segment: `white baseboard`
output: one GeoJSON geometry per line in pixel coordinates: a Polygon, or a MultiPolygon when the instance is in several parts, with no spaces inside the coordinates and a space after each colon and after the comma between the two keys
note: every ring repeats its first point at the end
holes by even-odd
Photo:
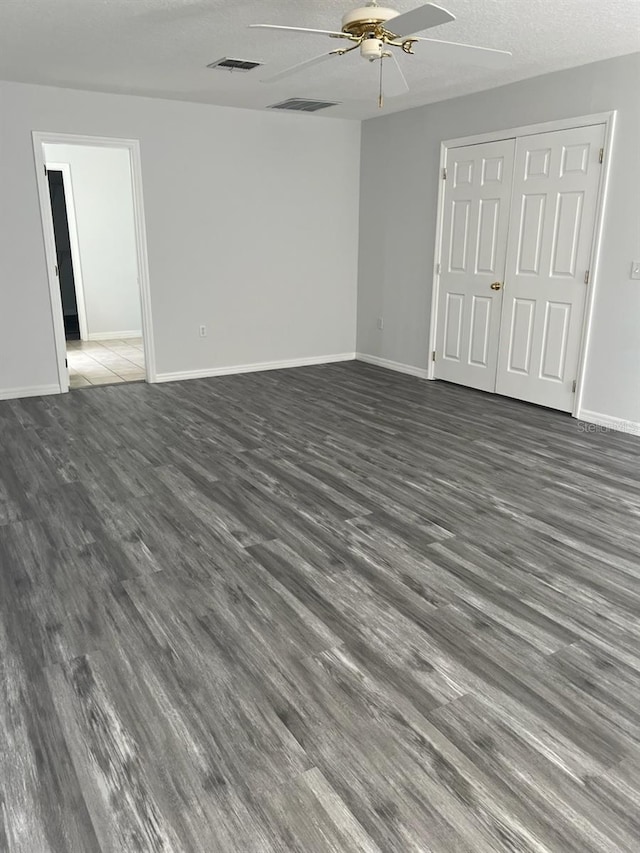
{"type": "Polygon", "coordinates": [[[0,389],[0,400],[18,399],[27,397],[42,396],[60,393],[60,385],[31,386],[20,388],[0,389]]]}
{"type": "Polygon", "coordinates": [[[253,372],[283,369],[353,360],[356,354],[351,352],[312,357],[266,362],[210,368],[198,370],[156,374],[156,382],[169,382],[253,372]]]}
{"type": "Polygon", "coordinates": [[[627,420],[617,417],[582,409],[577,413],[577,419],[581,421],[634,435],[640,435],[640,423],[627,420]]]}
{"type": "Polygon", "coordinates": [[[124,339],[142,337],[142,330],[127,330],[125,331],[116,331],[104,332],[88,333],[88,341],[94,341],[124,339]]]}
{"type": "Polygon", "coordinates": [[[426,368],[420,368],[410,365],[386,359],[380,357],[358,352],[355,357],[358,360],[384,368],[398,372],[422,378],[428,378],[428,372],[426,368]]]}

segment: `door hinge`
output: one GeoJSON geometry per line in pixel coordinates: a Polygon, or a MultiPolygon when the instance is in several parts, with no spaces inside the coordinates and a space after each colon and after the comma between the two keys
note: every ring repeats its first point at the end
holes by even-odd
{"type": "Polygon", "coordinates": [[[436,268],[436,274],[440,275],[439,274],[441,273],[441,264],[439,263],[437,263],[436,268]]]}
{"type": "Polygon", "coordinates": [[[45,164],[44,167],[44,173],[46,177],[48,174],[48,170],[45,164]]]}
{"type": "Polygon", "coordinates": [[[432,351],[432,361],[435,362],[436,360],[436,350],[432,351]]]}
{"type": "Polygon", "coordinates": [[[68,360],[69,359],[65,358],[65,367],[69,368],[68,367],[68,360]]]}
{"type": "Polygon", "coordinates": [[[442,179],[445,180],[447,179],[447,169],[445,166],[442,171],[442,179]]]}
{"type": "Polygon", "coordinates": [[[604,148],[600,148],[599,153],[599,163],[602,164],[604,160],[604,148]]]}
{"type": "Polygon", "coordinates": [[[59,269],[57,263],[55,266],[55,273],[56,277],[59,277],[59,269]]]}
{"type": "Polygon", "coordinates": [[[590,271],[588,270],[586,270],[584,276],[584,284],[587,285],[589,284],[590,275],[590,271]]]}
{"type": "Polygon", "coordinates": [[[574,393],[576,392],[577,384],[577,380],[573,380],[572,387],[572,393],[574,393]]]}

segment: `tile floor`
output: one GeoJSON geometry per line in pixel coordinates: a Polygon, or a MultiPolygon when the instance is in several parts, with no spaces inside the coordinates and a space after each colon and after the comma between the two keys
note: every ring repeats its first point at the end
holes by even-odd
{"type": "Polygon", "coordinates": [[[67,341],[67,356],[71,389],[100,385],[138,381],[145,380],[145,368],[142,338],[129,338],[131,339],[100,341],[67,341]]]}

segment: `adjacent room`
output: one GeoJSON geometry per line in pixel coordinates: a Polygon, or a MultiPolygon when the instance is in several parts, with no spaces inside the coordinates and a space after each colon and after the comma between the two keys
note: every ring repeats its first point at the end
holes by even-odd
{"type": "Polygon", "coordinates": [[[44,203],[43,228],[54,240],[48,244],[53,255],[62,305],[65,357],[70,389],[145,379],[135,215],[129,152],[115,144],[68,144],[66,135],[59,135],[57,143],[38,141],[45,163],[48,203],[44,203]]]}
{"type": "Polygon", "coordinates": [[[397,0],[391,5],[279,0],[109,0],[7,0],[0,11],[0,851],[13,853],[638,853],[640,836],[640,5],[624,0],[606,8],[592,0],[535,3],[397,0]]]}

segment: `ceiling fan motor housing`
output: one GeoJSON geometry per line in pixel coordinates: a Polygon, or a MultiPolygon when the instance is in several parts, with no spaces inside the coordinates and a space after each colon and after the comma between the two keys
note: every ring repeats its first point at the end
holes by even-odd
{"type": "Polygon", "coordinates": [[[374,5],[371,5],[357,8],[345,14],[342,19],[342,31],[359,37],[371,34],[377,37],[381,36],[382,31],[389,29],[386,25],[389,20],[400,15],[398,11],[385,7],[374,5]]]}

